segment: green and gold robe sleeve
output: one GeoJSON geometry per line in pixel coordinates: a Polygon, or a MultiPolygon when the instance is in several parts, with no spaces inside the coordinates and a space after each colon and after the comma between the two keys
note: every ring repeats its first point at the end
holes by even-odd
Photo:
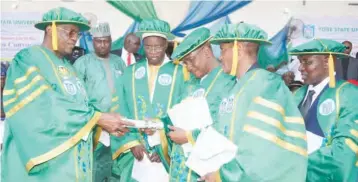
{"type": "MultiPolygon", "coordinates": [[[[308,160],[307,181],[311,182],[318,181],[340,181],[345,182],[356,181],[358,178],[358,115],[358,106],[356,102],[358,99],[358,91],[357,87],[347,82],[339,81],[336,86],[336,88],[328,88],[320,95],[317,111],[317,120],[324,134],[324,141],[321,148],[310,154],[308,160]],[[323,108],[327,108],[329,102],[335,103],[333,112],[328,112],[323,111],[323,108]]],[[[303,99],[307,89],[304,87],[295,92],[295,96],[299,104],[303,99]]]]}
{"type": "Polygon", "coordinates": [[[279,76],[260,69],[254,69],[245,74],[238,82],[235,87],[222,101],[219,108],[219,121],[213,125],[217,130],[233,142],[238,146],[238,151],[235,158],[230,162],[222,166],[218,174],[218,179],[226,182],[237,181],[243,182],[250,181],[273,181],[277,182],[298,181],[304,181],[306,177],[307,161],[306,138],[304,122],[290,92],[279,76]]]}
{"type": "MultiPolygon", "coordinates": [[[[10,165],[21,164],[17,169],[21,171],[26,169],[28,173],[33,174],[31,178],[45,174],[43,180],[48,179],[54,180],[51,175],[59,177],[63,175],[64,180],[67,180],[65,173],[75,178],[77,171],[66,167],[70,161],[72,167],[77,162],[71,162],[74,155],[69,151],[77,151],[77,146],[82,144],[82,149],[78,149],[80,153],[84,147],[89,147],[84,154],[89,158],[92,154],[92,146],[87,142],[83,143],[82,140],[86,141],[91,141],[91,130],[96,124],[101,114],[88,105],[88,101],[86,91],[81,80],[77,76],[72,66],[65,60],[60,60],[49,50],[43,47],[35,46],[20,51],[14,58],[8,71],[4,94],[4,107],[7,118],[6,122],[7,126],[5,141],[3,161],[3,168],[6,169],[6,164],[10,165]],[[61,168],[57,174],[49,174],[51,166],[61,168]],[[65,160],[65,162],[60,162],[56,160],[65,160]]],[[[89,173],[92,171],[90,162],[85,164],[84,169],[89,173]]],[[[8,176],[10,178],[4,177],[7,181],[13,181],[12,177],[8,176]]],[[[23,181],[31,181],[29,175],[28,178],[23,181]]]]}

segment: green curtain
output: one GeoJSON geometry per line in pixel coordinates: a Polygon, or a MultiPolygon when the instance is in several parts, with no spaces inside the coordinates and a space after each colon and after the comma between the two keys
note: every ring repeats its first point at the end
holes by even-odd
{"type": "MultiPolygon", "coordinates": [[[[136,22],[140,22],[142,19],[151,18],[158,18],[157,14],[152,1],[147,0],[145,1],[140,1],[134,0],[130,1],[122,0],[113,1],[107,0],[107,4],[108,3],[123,13],[130,17],[134,20],[134,22],[129,28],[124,35],[116,40],[112,43],[112,50],[119,49],[123,47],[124,41],[124,36],[129,32],[134,32],[136,28],[136,22]]],[[[141,47],[141,52],[143,52],[142,48],[141,47]]]]}
{"type": "Polygon", "coordinates": [[[158,18],[152,1],[126,1],[122,0],[112,1],[108,0],[107,2],[117,9],[122,12],[128,16],[132,18],[136,21],[141,21],[142,19],[151,18],[158,18]]]}

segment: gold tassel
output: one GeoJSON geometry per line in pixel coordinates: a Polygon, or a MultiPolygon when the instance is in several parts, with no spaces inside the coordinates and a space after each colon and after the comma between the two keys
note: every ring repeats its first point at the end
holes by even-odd
{"type": "Polygon", "coordinates": [[[190,74],[187,69],[186,65],[183,65],[183,69],[184,81],[188,81],[190,77],[190,74]]]}
{"type": "Polygon", "coordinates": [[[52,46],[53,50],[56,50],[54,51],[58,50],[58,43],[57,38],[58,40],[57,31],[57,30],[55,22],[53,20],[52,25],[52,46]]]}
{"type": "Polygon", "coordinates": [[[236,73],[238,65],[238,44],[237,40],[235,40],[233,48],[233,53],[232,68],[230,73],[231,74],[229,75],[236,76],[236,73]]]}
{"type": "MultiPolygon", "coordinates": [[[[178,42],[174,40],[173,52],[175,50],[178,44],[178,42]]],[[[179,64],[180,61],[178,60],[174,60],[173,64],[174,63],[175,64],[179,64]]]]}
{"type": "Polygon", "coordinates": [[[335,88],[336,82],[334,72],[334,62],[332,54],[330,54],[329,57],[328,61],[329,69],[329,87],[331,88],[335,88]]]}

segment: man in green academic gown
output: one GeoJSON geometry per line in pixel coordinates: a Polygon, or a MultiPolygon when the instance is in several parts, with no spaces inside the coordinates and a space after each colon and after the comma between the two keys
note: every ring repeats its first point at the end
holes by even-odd
{"type": "MultiPolygon", "coordinates": [[[[168,23],[164,21],[156,19],[149,19],[142,21],[136,34],[142,38],[146,55],[146,60],[140,61],[126,68],[123,76],[124,84],[124,92],[121,98],[125,99],[127,110],[126,116],[131,119],[137,119],[141,120],[153,118],[159,118],[165,115],[168,109],[176,103],[179,99],[180,95],[184,88],[184,79],[181,65],[175,64],[165,56],[165,52],[168,45],[168,40],[172,40],[174,37],[170,32],[170,28],[168,23]]],[[[156,169],[159,169],[144,177],[149,181],[161,181],[158,179],[167,179],[169,166],[170,162],[168,142],[164,130],[153,132],[146,134],[134,129],[126,136],[125,140],[112,145],[113,159],[115,159],[113,169],[113,173],[120,176],[120,181],[131,181],[132,171],[134,163],[146,162],[153,166],[155,162],[163,163],[156,169]]]]}
{"type": "MultiPolygon", "coordinates": [[[[108,23],[100,23],[92,28],[91,33],[93,37],[93,42],[94,52],[81,57],[75,62],[74,66],[76,69],[79,77],[83,79],[85,84],[89,99],[89,103],[93,105],[98,111],[105,112],[119,112],[119,99],[118,94],[120,94],[122,88],[120,79],[125,67],[126,67],[122,59],[114,54],[110,54],[111,46],[111,37],[110,28],[108,23]]],[[[107,131],[102,131],[102,127],[97,127],[96,132],[94,132],[94,146],[95,150],[94,155],[94,181],[97,182],[107,181],[111,178],[112,158],[110,146],[110,137],[107,131]]]]}
{"type": "Polygon", "coordinates": [[[349,182],[357,181],[358,171],[358,103],[358,88],[348,82],[341,80],[335,81],[334,64],[337,58],[348,56],[344,54],[345,46],[338,42],[326,39],[316,39],[290,49],[290,55],[297,55],[301,64],[299,68],[303,79],[306,85],[297,90],[294,94],[299,108],[304,118],[307,132],[308,148],[308,164],[307,177],[306,181],[312,182],[319,181],[334,182],[332,181],[349,182]]]}
{"type": "Polygon", "coordinates": [[[9,69],[4,92],[4,107],[6,114],[4,145],[2,160],[2,181],[15,182],[24,181],[28,182],[49,181],[54,182],[71,181],[92,182],[93,164],[92,129],[97,125],[113,135],[123,135],[127,130],[124,126],[130,123],[122,121],[120,115],[101,112],[97,111],[89,102],[87,93],[82,80],[78,77],[74,69],[64,57],[71,53],[79,36],[79,32],[90,29],[86,19],[79,14],[65,8],[55,8],[44,14],[43,20],[34,26],[45,32],[43,43],[39,46],[34,46],[21,50],[14,58],[9,69]]]}
{"type": "Polygon", "coordinates": [[[211,41],[214,44],[220,44],[221,52],[221,57],[224,71],[236,77],[238,81],[232,90],[226,93],[218,109],[219,117],[218,122],[214,123],[214,128],[223,135],[237,145],[238,149],[236,156],[233,160],[225,164],[216,172],[210,173],[203,178],[209,181],[223,181],[227,182],[236,181],[244,182],[261,181],[271,181],[280,182],[295,181],[299,182],[305,180],[307,163],[306,136],[304,122],[295,104],[294,99],[287,87],[280,77],[280,76],[257,67],[257,55],[260,45],[271,43],[267,39],[267,35],[261,28],[245,23],[238,24],[228,24],[223,26],[217,33],[211,41]]]}
{"type": "MultiPolygon", "coordinates": [[[[205,28],[199,28],[188,35],[174,51],[172,55],[172,59],[182,61],[186,65],[188,70],[194,77],[186,83],[186,90],[183,94],[181,100],[182,100],[188,97],[206,97],[211,111],[212,117],[215,123],[217,117],[216,106],[221,102],[220,97],[223,89],[229,89],[235,82],[235,78],[224,73],[218,61],[214,55],[209,41],[211,38],[209,29],[205,28]]],[[[186,143],[195,142],[193,136],[197,137],[200,132],[199,129],[192,131],[184,131],[182,128],[170,127],[171,131],[168,135],[174,143],[172,149],[171,156],[170,177],[170,181],[196,181],[200,177],[193,171],[186,167],[185,163],[187,158],[181,145],[186,143]]]]}

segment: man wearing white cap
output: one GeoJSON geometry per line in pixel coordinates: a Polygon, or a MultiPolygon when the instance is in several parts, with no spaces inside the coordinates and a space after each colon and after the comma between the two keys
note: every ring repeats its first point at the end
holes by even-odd
{"type": "MultiPolygon", "coordinates": [[[[119,112],[119,100],[118,96],[121,92],[121,76],[125,67],[123,60],[119,57],[110,53],[111,45],[111,37],[110,28],[108,23],[100,23],[91,29],[93,40],[94,53],[91,53],[81,57],[75,62],[74,66],[78,72],[78,76],[83,79],[89,96],[89,103],[95,107],[98,111],[105,112],[119,112]]],[[[100,127],[97,127],[94,133],[94,146],[95,150],[94,155],[94,167],[93,178],[95,182],[109,181],[111,175],[112,161],[111,149],[110,148],[110,135],[100,127]]]]}

